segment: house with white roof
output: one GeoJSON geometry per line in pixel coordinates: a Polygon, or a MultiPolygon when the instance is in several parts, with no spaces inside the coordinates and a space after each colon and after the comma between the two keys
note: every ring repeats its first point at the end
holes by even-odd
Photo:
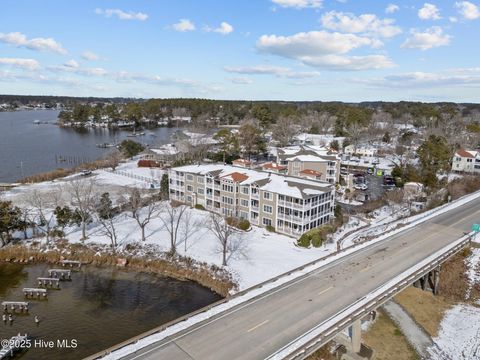
{"type": "Polygon", "coordinates": [[[364,157],[373,157],[377,156],[378,150],[378,148],[374,146],[368,145],[362,145],[356,146],[352,144],[350,144],[344,148],[344,153],[350,155],[356,155],[364,157]]]}
{"type": "Polygon", "coordinates": [[[301,146],[293,146],[284,148],[276,149],[277,163],[288,166],[287,174],[293,176],[301,176],[300,172],[307,170],[313,170],[321,174],[319,179],[331,183],[335,183],[339,181],[340,171],[340,158],[336,152],[328,148],[321,146],[311,146],[303,145],[301,146]]]}
{"type": "Polygon", "coordinates": [[[294,236],[299,236],[310,229],[329,223],[333,217],[334,205],[334,186],[327,182],[283,175],[228,165],[214,164],[179,166],[169,170],[169,193],[171,199],[193,205],[202,205],[208,210],[227,216],[248,219],[251,224],[259,226],[273,226],[277,232],[294,236]]]}
{"type": "Polygon", "coordinates": [[[458,149],[455,153],[452,160],[452,171],[457,172],[476,173],[480,173],[480,153],[477,151],[461,149],[458,149]]]}

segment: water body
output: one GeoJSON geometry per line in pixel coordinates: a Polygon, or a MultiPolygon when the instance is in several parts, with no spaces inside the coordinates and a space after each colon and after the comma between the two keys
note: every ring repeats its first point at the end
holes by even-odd
{"type": "MultiPolygon", "coordinates": [[[[48,300],[26,300],[30,302],[28,315],[17,313],[12,324],[0,322],[0,339],[9,338],[19,333],[27,333],[32,340],[58,341],[56,339],[77,340],[78,346],[74,349],[51,349],[31,348],[17,356],[23,360],[58,360],[81,359],[209,304],[221,298],[217,295],[193,282],[176,280],[171,278],[161,277],[150,274],[130,272],[114,268],[85,267],[81,270],[72,274],[72,281],[61,281],[61,290],[49,290],[48,300]],[[34,320],[36,314],[41,321],[37,327],[34,320]]],[[[53,267],[46,264],[26,265],[0,263],[0,301],[24,301],[23,287],[36,287],[36,278],[46,275],[48,269],[53,267]]]]}
{"type": "MultiPolygon", "coordinates": [[[[60,168],[73,167],[80,161],[84,162],[97,160],[112,150],[98,148],[96,144],[120,142],[126,138],[130,131],[126,130],[94,129],[82,129],[62,128],[53,124],[57,120],[58,110],[38,110],[32,111],[0,112],[0,182],[12,182],[27,176],[60,168]],[[52,124],[34,125],[35,120],[51,122],[52,124]],[[59,156],[72,161],[57,162],[59,156]]],[[[170,142],[170,136],[178,129],[161,127],[145,131],[146,135],[130,139],[149,145],[164,144],[170,142]]]]}

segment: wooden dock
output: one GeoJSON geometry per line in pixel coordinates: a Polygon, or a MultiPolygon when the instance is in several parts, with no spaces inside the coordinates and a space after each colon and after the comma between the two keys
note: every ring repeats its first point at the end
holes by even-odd
{"type": "Polygon", "coordinates": [[[57,278],[57,277],[63,280],[64,279],[71,279],[71,270],[61,269],[49,269],[48,271],[50,278],[57,278]]]}
{"type": "Polygon", "coordinates": [[[1,304],[4,310],[4,311],[8,311],[9,306],[12,311],[18,310],[23,311],[23,310],[28,311],[28,307],[29,303],[28,302],[20,301],[3,301],[1,304]]]}
{"type": "Polygon", "coordinates": [[[74,265],[80,268],[82,264],[80,261],[70,260],[62,260],[61,263],[63,266],[67,266],[67,265],[71,267],[71,269],[74,265]]]}
{"type": "Polygon", "coordinates": [[[60,285],[60,283],[59,285],[60,279],[59,278],[45,277],[39,277],[37,278],[39,286],[56,286],[58,289],[60,285]]]}
{"type": "Polygon", "coordinates": [[[0,349],[0,360],[13,357],[15,352],[23,350],[22,344],[24,344],[27,339],[27,334],[23,335],[17,334],[19,335],[11,337],[8,344],[0,349]]]}
{"type": "Polygon", "coordinates": [[[33,297],[35,296],[40,297],[42,294],[45,299],[47,296],[47,289],[41,288],[23,288],[23,289],[24,294],[27,298],[28,296],[33,297]]]}

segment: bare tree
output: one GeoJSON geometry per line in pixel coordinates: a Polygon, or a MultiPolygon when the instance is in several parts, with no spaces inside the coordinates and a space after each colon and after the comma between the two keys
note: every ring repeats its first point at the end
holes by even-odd
{"type": "Polygon", "coordinates": [[[192,211],[187,211],[183,217],[182,222],[182,226],[181,231],[183,239],[184,245],[184,252],[186,253],[188,248],[187,243],[188,239],[197,231],[200,225],[200,223],[199,222],[194,220],[192,211]]]}
{"type": "Polygon", "coordinates": [[[172,256],[176,254],[176,250],[178,242],[178,234],[180,227],[181,222],[187,208],[187,206],[179,204],[173,202],[170,204],[168,204],[164,207],[159,219],[161,220],[170,236],[170,253],[172,256]]]}
{"type": "Polygon", "coordinates": [[[98,222],[102,225],[102,229],[99,234],[106,236],[110,239],[112,248],[114,251],[117,245],[117,234],[116,230],[115,217],[116,213],[109,195],[109,193],[103,193],[100,197],[96,199],[95,208],[98,222]]]}
{"type": "Polygon", "coordinates": [[[116,149],[114,150],[105,156],[104,161],[105,166],[109,167],[114,171],[116,169],[123,157],[122,153],[118,150],[116,149]]]}
{"type": "Polygon", "coordinates": [[[97,196],[96,185],[95,181],[91,179],[82,179],[78,180],[73,180],[66,184],[66,190],[70,195],[71,200],[71,205],[75,208],[75,212],[79,219],[82,231],[82,240],[87,239],[86,230],[87,225],[91,220],[91,216],[92,210],[95,204],[95,200],[97,196]]]}
{"type": "Polygon", "coordinates": [[[299,132],[299,125],[296,125],[295,118],[291,117],[281,116],[277,121],[277,122],[272,128],[272,137],[278,142],[281,147],[289,145],[292,143],[295,137],[299,132]]]}
{"type": "Polygon", "coordinates": [[[160,203],[156,201],[158,199],[143,199],[140,192],[137,188],[134,188],[129,191],[128,198],[126,201],[128,209],[128,216],[134,219],[137,223],[141,230],[141,237],[142,241],[146,241],[145,233],[145,229],[148,224],[151,220],[153,216],[157,213],[160,207],[160,203]]]}
{"type": "Polygon", "coordinates": [[[55,218],[54,209],[62,204],[62,189],[59,187],[51,191],[45,192],[41,192],[36,189],[29,193],[26,199],[28,205],[32,210],[35,221],[36,228],[45,235],[47,244],[49,242],[51,233],[55,225],[55,218]]]}
{"type": "Polygon", "coordinates": [[[240,231],[234,227],[229,225],[225,219],[221,216],[217,214],[212,212],[210,218],[210,229],[214,234],[218,241],[221,249],[222,257],[222,265],[225,266],[227,265],[227,256],[230,252],[230,255],[241,247],[237,246],[239,242],[233,242],[234,235],[240,231]]]}
{"type": "Polygon", "coordinates": [[[394,190],[386,192],[385,196],[391,208],[391,215],[392,215],[396,212],[395,205],[402,205],[404,201],[404,191],[401,189],[394,189],[394,190]]]}

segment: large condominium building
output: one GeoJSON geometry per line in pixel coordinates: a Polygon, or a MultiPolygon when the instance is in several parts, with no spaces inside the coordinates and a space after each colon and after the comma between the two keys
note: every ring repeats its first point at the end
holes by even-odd
{"type": "Polygon", "coordinates": [[[277,164],[288,166],[287,174],[293,176],[303,176],[306,170],[314,171],[320,174],[318,178],[323,181],[331,183],[335,183],[339,181],[340,171],[340,158],[337,153],[330,150],[324,147],[318,146],[311,146],[304,145],[300,146],[294,146],[282,148],[276,150],[277,164]]]}
{"type": "Polygon", "coordinates": [[[334,186],[329,183],[283,175],[227,165],[211,164],[207,165],[192,165],[173,168],[170,171],[170,199],[194,205],[199,204],[209,210],[223,215],[248,219],[253,225],[264,226],[273,226],[278,232],[290,235],[297,236],[311,229],[327,223],[332,219],[334,207],[334,186]]]}

